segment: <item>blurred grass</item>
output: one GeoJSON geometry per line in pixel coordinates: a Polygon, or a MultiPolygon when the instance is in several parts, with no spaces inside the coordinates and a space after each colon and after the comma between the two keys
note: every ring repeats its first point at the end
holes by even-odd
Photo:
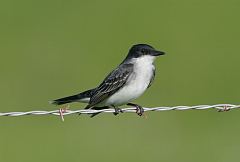
{"type": "MultiPolygon", "coordinates": [[[[147,107],[156,106],[188,105],[226,103],[239,104],[239,58],[240,24],[239,20],[240,8],[240,2],[235,0],[223,1],[210,0],[206,1],[175,0],[145,1],[59,1],[54,0],[30,1],[2,0],[0,4],[0,56],[0,77],[1,103],[0,112],[36,110],[51,110],[57,108],[48,104],[49,100],[79,92],[95,86],[104,78],[106,74],[119,64],[126,54],[130,46],[136,43],[148,43],[168,54],[156,60],[157,72],[155,82],[151,88],[140,98],[136,102],[147,107]]],[[[154,112],[148,113],[148,119],[139,118],[136,114],[124,114],[117,117],[107,114],[91,119],[86,116],[68,116],[63,124],[58,117],[46,116],[0,117],[1,142],[0,149],[0,161],[8,162],[19,161],[73,161],[143,161],[214,162],[234,162],[238,160],[239,140],[240,130],[238,129],[239,115],[238,109],[227,113],[218,113],[212,110],[202,111],[182,111],[154,112]]],[[[85,106],[82,104],[73,104],[72,109],[85,106]]]]}

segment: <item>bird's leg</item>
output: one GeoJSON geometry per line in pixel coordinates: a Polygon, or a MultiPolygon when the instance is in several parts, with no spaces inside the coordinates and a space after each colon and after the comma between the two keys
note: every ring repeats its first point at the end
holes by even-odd
{"type": "Polygon", "coordinates": [[[119,108],[114,106],[114,105],[111,106],[114,108],[115,112],[113,112],[114,115],[118,115],[120,112],[123,113],[122,109],[119,108]]]}
{"type": "Polygon", "coordinates": [[[140,105],[139,105],[131,103],[126,104],[129,106],[134,106],[136,109],[136,113],[140,116],[142,116],[144,112],[143,106],[142,108],[140,105]]]}

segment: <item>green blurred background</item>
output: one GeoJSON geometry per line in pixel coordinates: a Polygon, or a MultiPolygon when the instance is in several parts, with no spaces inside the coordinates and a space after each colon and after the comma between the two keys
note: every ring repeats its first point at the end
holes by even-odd
{"type": "MultiPolygon", "coordinates": [[[[135,102],[147,107],[228,103],[239,104],[239,77],[240,7],[240,1],[234,0],[182,0],[136,1],[132,0],[112,1],[85,1],[71,0],[67,1],[47,0],[36,1],[28,0],[0,0],[0,76],[1,104],[0,112],[39,110],[53,110],[60,107],[47,104],[49,100],[73,94],[96,86],[108,73],[121,62],[132,45],[138,43],[147,43],[167,53],[164,57],[160,57],[156,62],[157,72],[154,84],[146,93],[135,102]]],[[[147,112],[148,119],[140,118],[134,113],[128,113],[117,116],[110,114],[103,114],[92,119],[85,115],[80,116],[76,115],[66,116],[64,124],[59,117],[48,116],[0,117],[0,162],[14,162],[18,161],[31,162],[44,162],[110,161],[120,162],[124,161],[205,162],[232,162],[239,161],[240,137],[239,118],[240,112],[236,110],[224,113],[219,113],[214,110],[190,110],[183,111],[147,112]]],[[[85,104],[72,104],[71,109],[83,108],[85,104]]]]}

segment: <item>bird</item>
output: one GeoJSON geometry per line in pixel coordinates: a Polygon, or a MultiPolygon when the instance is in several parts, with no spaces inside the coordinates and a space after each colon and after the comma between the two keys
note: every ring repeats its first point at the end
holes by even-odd
{"type": "MultiPolygon", "coordinates": [[[[160,51],[156,49],[150,45],[146,44],[134,44],[129,50],[127,55],[123,61],[111,72],[107,75],[103,81],[96,87],[74,95],[50,101],[51,104],[60,105],[74,102],[78,102],[87,103],[86,109],[100,110],[103,109],[114,108],[115,112],[112,114],[116,115],[123,111],[118,107],[124,105],[132,106],[136,108],[136,112],[139,116],[143,115],[144,111],[143,107],[139,105],[131,102],[142,95],[152,84],[154,80],[156,68],[155,67],[154,62],[157,57],[165,54],[165,52],[160,51]]],[[[91,117],[95,116],[100,113],[92,113],[91,117]]]]}

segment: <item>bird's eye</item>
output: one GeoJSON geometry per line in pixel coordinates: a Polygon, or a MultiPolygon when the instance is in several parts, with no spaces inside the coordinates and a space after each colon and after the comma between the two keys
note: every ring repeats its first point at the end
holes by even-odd
{"type": "Polygon", "coordinates": [[[140,51],[144,54],[147,54],[149,52],[145,49],[143,49],[140,51]]]}

